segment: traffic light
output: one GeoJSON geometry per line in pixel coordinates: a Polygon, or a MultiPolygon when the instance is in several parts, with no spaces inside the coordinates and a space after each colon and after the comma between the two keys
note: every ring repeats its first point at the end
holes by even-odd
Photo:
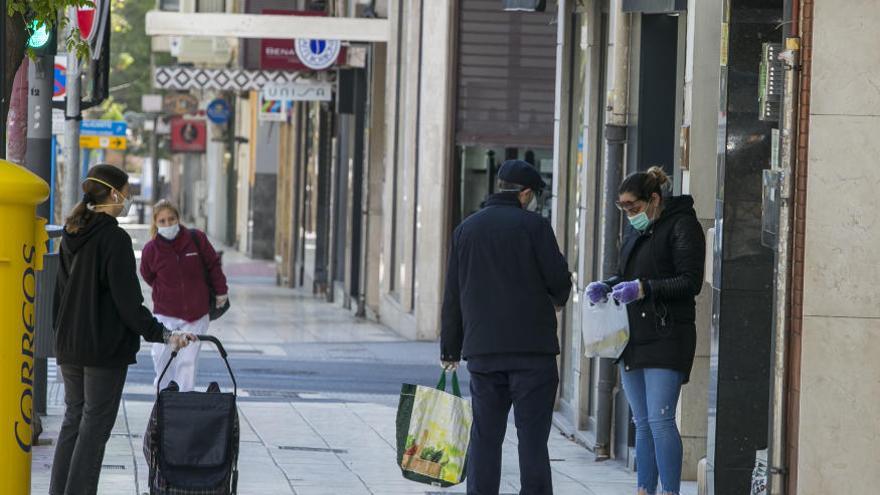
{"type": "Polygon", "coordinates": [[[54,25],[51,25],[47,22],[41,22],[37,20],[32,20],[28,26],[28,32],[27,47],[35,52],[36,56],[51,55],[55,55],[57,52],[56,29],[54,25]]]}

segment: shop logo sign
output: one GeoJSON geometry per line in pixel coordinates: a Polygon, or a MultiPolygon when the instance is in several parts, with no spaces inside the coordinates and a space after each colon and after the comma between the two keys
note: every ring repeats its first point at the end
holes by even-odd
{"type": "Polygon", "coordinates": [[[320,70],[327,69],[335,63],[341,51],[341,41],[335,40],[297,39],[295,43],[295,47],[297,55],[302,63],[307,67],[313,70],[320,70]]]}

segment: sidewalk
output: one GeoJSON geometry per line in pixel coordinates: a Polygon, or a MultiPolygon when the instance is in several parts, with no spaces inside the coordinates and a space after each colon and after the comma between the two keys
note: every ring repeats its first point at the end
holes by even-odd
{"type": "MultiPolygon", "coordinates": [[[[239,493],[243,495],[306,494],[348,495],[369,494],[384,495],[449,493],[464,494],[464,486],[439,489],[404,480],[396,464],[395,437],[396,394],[390,393],[357,393],[328,390],[271,393],[246,384],[240,387],[241,448],[239,493]]],[[[233,309],[210,330],[226,344],[234,369],[237,363],[285,360],[300,365],[352,366],[359,363],[378,368],[405,363],[433,364],[436,344],[409,343],[379,324],[354,319],[349,312],[318,300],[305,293],[275,287],[270,264],[248,260],[229,250],[224,257],[230,278],[233,309]]],[[[131,371],[123,402],[104,460],[99,493],[104,495],[149,494],[142,442],[154,392],[146,382],[135,383],[131,371]]],[[[591,453],[554,430],[550,442],[555,494],[630,495],[635,493],[635,475],[615,461],[596,463],[591,453]]],[[[45,434],[33,452],[33,494],[47,494],[54,445],[63,415],[63,387],[50,377],[48,417],[44,419],[45,434]]],[[[510,425],[505,443],[502,494],[518,493],[519,482],[515,429],[510,425]]],[[[139,355],[140,369],[150,360],[146,344],[139,355]]],[[[217,360],[217,354],[205,346],[201,360],[217,360]]],[[[306,381],[293,376],[284,382],[299,387],[306,381]]],[[[239,382],[246,381],[248,369],[237,369],[239,382]]],[[[682,493],[697,493],[692,487],[682,493]]]]}

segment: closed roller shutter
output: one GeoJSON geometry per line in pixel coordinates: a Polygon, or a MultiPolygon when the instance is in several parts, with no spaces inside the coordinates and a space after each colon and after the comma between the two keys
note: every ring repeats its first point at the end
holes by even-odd
{"type": "Polygon", "coordinates": [[[507,147],[553,148],[556,37],[555,12],[537,13],[505,13],[499,0],[461,0],[459,14],[457,108],[456,119],[456,144],[507,147]]]}

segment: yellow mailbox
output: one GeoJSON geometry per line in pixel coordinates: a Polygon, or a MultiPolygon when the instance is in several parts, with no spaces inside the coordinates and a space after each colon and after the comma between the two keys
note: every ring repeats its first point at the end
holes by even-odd
{"type": "Polygon", "coordinates": [[[24,168],[0,159],[0,224],[3,228],[0,234],[0,481],[3,495],[25,495],[30,493],[30,482],[33,410],[34,346],[36,282],[35,271],[42,269],[42,260],[48,239],[45,229],[46,220],[35,216],[36,206],[46,200],[49,194],[49,187],[46,182],[24,168]]]}

